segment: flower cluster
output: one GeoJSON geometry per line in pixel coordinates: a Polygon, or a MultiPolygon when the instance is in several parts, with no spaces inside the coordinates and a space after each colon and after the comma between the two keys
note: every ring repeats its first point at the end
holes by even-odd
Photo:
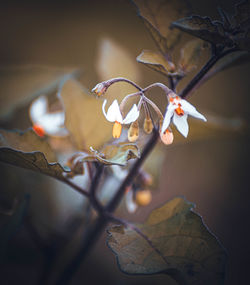
{"type": "MultiPolygon", "coordinates": [[[[133,142],[139,137],[139,130],[138,119],[140,114],[140,110],[143,105],[145,115],[143,129],[148,134],[152,132],[154,125],[150,111],[149,106],[151,106],[158,116],[160,128],[160,137],[163,143],[168,145],[172,143],[174,138],[170,125],[173,123],[181,134],[185,137],[187,137],[189,130],[189,128],[187,120],[189,115],[201,120],[206,121],[206,119],[202,114],[197,111],[195,107],[164,85],[160,83],[156,83],[144,89],[138,87],[139,92],[133,94],[127,95],[119,105],[117,100],[114,100],[108,109],[106,114],[105,108],[107,101],[105,98],[102,108],[103,113],[107,120],[114,123],[113,128],[113,138],[119,138],[122,131],[122,124],[131,124],[131,125],[128,131],[128,139],[133,142]],[[160,110],[145,94],[148,90],[155,86],[161,87],[165,92],[169,103],[168,103],[164,117],[163,116],[160,110]],[[140,96],[139,104],[134,104],[133,106],[124,118],[122,114],[124,105],[128,98],[133,97],[134,96],[140,96]]],[[[119,78],[120,79],[99,83],[91,90],[99,96],[103,95],[111,84],[123,80],[119,78]]],[[[135,86],[135,82],[130,84],[135,86]]],[[[125,80],[129,82],[131,81],[125,80]]]]}

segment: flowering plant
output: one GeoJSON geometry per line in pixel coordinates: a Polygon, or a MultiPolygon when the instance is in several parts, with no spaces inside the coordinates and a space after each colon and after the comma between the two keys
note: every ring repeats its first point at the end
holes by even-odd
{"type": "MultiPolygon", "coordinates": [[[[133,0],[134,6],[157,46],[157,51],[144,50],[137,58],[138,62],[164,75],[167,83],[156,82],[144,87],[133,81],[119,74],[112,76],[103,76],[108,79],[96,84],[91,93],[70,75],[60,80],[56,96],[42,95],[32,101],[29,108],[30,123],[32,127],[24,132],[1,130],[0,145],[0,160],[6,163],[35,171],[49,176],[67,185],[79,195],[76,200],[81,201],[78,227],[74,233],[67,231],[65,242],[53,247],[42,245],[47,259],[46,268],[42,281],[58,284],[69,284],[85,258],[107,225],[113,224],[108,228],[107,245],[115,253],[121,271],[130,274],[145,274],[149,275],[165,273],[179,284],[223,284],[225,270],[226,254],[224,249],[213,234],[209,231],[198,214],[192,211],[194,205],[183,198],[177,196],[159,208],[154,209],[144,223],[136,224],[119,217],[116,212],[136,215],[142,207],[152,206],[155,194],[154,189],[158,187],[157,175],[163,167],[161,163],[167,150],[191,137],[196,124],[205,129],[213,120],[207,111],[201,113],[199,103],[197,109],[189,101],[189,97],[205,82],[220,71],[249,57],[249,17],[250,7],[247,1],[236,5],[233,17],[220,8],[221,21],[213,21],[208,17],[191,15],[185,1],[154,0],[133,0]],[[50,269],[57,266],[60,251],[65,249],[65,243],[71,243],[78,229],[84,231],[84,239],[78,238],[77,248],[54,277],[50,269]],[[173,55],[184,32],[195,38],[184,43],[177,62],[173,55]],[[131,87],[133,92],[127,91],[123,94],[111,91],[121,83],[131,87]],[[211,56],[200,68],[203,52],[208,52],[211,56]],[[179,84],[185,78],[188,83],[180,90],[179,84]],[[160,89],[159,98],[153,93],[160,89]],[[155,165],[151,156],[156,150],[159,154],[154,153],[155,165]],[[199,67],[197,72],[192,78],[192,72],[199,67]],[[198,119],[189,122],[189,116],[198,119]],[[123,200],[124,209],[118,208],[123,200]],[[167,18],[168,10],[173,12],[167,18]]],[[[39,233],[24,213],[29,206],[29,199],[26,194],[23,199],[15,203],[11,212],[10,225],[19,224],[25,221],[31,234],[41,244],[39,233]]],[[[241,129],[240,123],[233,131],[241,129]]],[[[105,52],[111,47],[105,45],[105,52]]],[[[105,58],[113,54],[109,51],[105,58]]],[[[178,172],[178,180],[183,177],[178,172]]],[[[230,120],[229,129],[233,128],[230,120]]]]}

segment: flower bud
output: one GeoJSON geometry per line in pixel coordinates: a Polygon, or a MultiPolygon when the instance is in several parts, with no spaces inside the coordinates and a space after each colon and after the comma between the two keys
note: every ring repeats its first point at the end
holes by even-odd
{"type": "Polygon", "coordinates": [[[169,145],[173,143],[174,137],[172,131],[168,129],[166,129],[163,134],[160,131],[160,136],[161,140],[164,144],[169,145]]]}
{"type": "Polygon", "coordinates": [[[98,83],[91,91],[95,93],[99,96],[103,95],[106,91],[107,90],[107,86],[102,82],[103,83],[98,83]]]}
{"type": "Polygon", "coordinates": [[[152,199],[152,195],[150,190],[141,190],[136,192],[136,201],[137,205],[142,206],[146,206],[150,203],[152,199]]]}
{"type": "Polygon", "coordinates": [[[145,133],[149,134],[151,133],[153,129],[153,125],[152,121],[150,117],[145,117],[143,128],[144,128],[145,133]]]}
{"type": "Polygon", "coordinates": [[[128,139],[130,142],[134,142],[138,139],[139,135],[139,125],[137,120],[131,124],[128,131],[128,139]]]}

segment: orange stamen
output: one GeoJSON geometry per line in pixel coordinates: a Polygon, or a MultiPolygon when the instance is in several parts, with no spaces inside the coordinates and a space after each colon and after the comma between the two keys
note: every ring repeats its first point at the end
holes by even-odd
{"type": "Polygon", "coordinates": [[[120,123],[116,121],[115,122],[113,126],[113,129],[112,134],[114,138],[119,138],[121,134],[122,128],[122,127],[121,123],[120,123]]]}
{"type": "Polygon", "coordinates": [[[40,125],[34,124],[36,125],[32,125],[34,126],[32,127],[34,131],[38,136],[43,137],[44,137],[45,133],[45,132],[44,128],[40,125]]]}
{"type": "Polygon", "coordinates": [[[183,116],[184,115],[184,111],[181,107],[181,104],[178,104],[178,108],[175,109],[176,114],[180,116],[183,116]]]}

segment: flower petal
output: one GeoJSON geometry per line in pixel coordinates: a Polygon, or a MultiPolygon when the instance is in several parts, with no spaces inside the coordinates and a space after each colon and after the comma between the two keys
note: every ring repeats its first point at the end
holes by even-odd
{"type": "Polygon", "coordinates": [[[37,124],[37,123],[39,119],[40,118],[47,113],[47,108],[48,104],[47,99],[45,96],[41,96],[39,97],[33,101],[30,107],[30,110],[29,110],[31,121],[34,123],[32,124],[37,124]]]}
{"type": "Polygon", "coordinates": [[[174,113],[175,106],[173,106],[170,102],[169,105],[167,107],[163,122],[161,132],[161,134],[163,134],[167,128],[168,128],[172,117],[174,113]]]}
{"type": "Polygon", "coordinates": [[[200,113],[198,112],[194,106],[187,101],[183,99],[182,98],[181,103],[182,107],[185,113],[186,113],[196,118],[200,119],[204,121],[207,121],[205,117],[200,113]]]}
{"type": "Polygon", "coordinates": [[[108,121],[113,122],[118,121],[116,122],[122,123],[122,117],[118,103],[119,102],[115,99],[112,103],[108,109],[107,113],[105,112],[105,108],[107,101],[106,99],[105,99],[102,106],[102,109],[105,116],[108,121]]]}
{"type": "Polygon", "coordinates": [[[134,104],[130,111],[129,111],[127,115],[123,121],[123,124],[129,124],[137,120],[139,116],[139,111],[136,104],[134,104]]]}
{"type": "Polygon", "coordinates": [[[38,121],[36,122],[41,126],[42,126],[46,134],[51,135],[57,135],[64,136],[68,134],[67,130],[63,127],[65,116],[64,112],[59,112],[55,113],[50,113],[43,115],[45,116],[40,117],[38,121]]]}
{"type": "Polygon", "coordinates": [[[138,206],[137,205],[134,201],[133,197],[134,195],[132,190],[130,190],[126,195],[126,206],[129,213],[134,213],[136,210],[138,206]]]}
{"type": "Polygon", "coordinates": [[[189,128],[187,120],[187,114],[182,115],[184,116],[179,116],[175,113],[174,112],[173,121],[173,122],[177,128],[180,133],[185,137],[187,137],[189,130],[189,128]]]}

